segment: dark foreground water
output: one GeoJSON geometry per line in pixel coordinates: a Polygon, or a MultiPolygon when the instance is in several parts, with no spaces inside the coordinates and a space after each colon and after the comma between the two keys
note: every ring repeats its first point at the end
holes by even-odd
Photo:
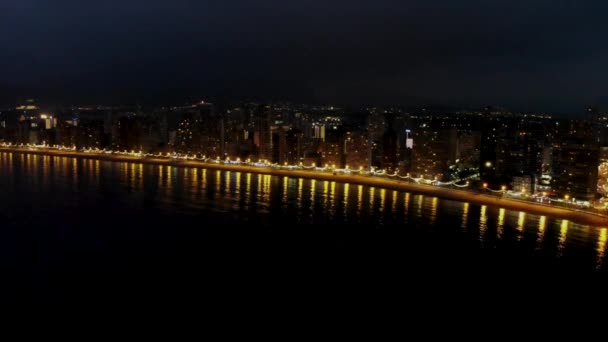
{"type": "Polygon", "coordinates": [[[71,301],[82,303],[187,301],[194,298],[221,301],[237,298],[256,298],[260,301],[277,294],[305,298],[334,289],[380,292],[389,288],[405,288],[414,284],[451,286],[473,278],[481,279],[480,288],[485,287],[488,279],[510,280],[541,276],[565,281],[575,276],[603,280],[606,268],[607,229],[578,224],[555,218],[377,188],[331,182],[207,170],[7,153],[0,153],[0,265],[3,271],[3,302],[61,303],[71,301]]]}

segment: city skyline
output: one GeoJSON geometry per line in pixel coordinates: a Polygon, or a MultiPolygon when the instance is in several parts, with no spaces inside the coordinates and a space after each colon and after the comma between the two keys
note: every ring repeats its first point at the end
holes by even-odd
{"type": "Polygon", "coordinates": [[[293,102],[330,103],[345,105],[442,105],[469,106],[500,105],[522,111],[537,111],[568,114],[590,105],[608,106],[603,83],[607,73],[602,60],[608,51],[599,42],[608,29],[599,16],[607,5],[595,0],[584,4],[538,0],[519,4],[513,2],[468,0],[456,3],[448,1],[334,1],[328,3],[317,0],[297,3],[277,1],[194,2],[190,1],[108,1],[85,4],[72,0],[46,1],[3,1],[0,5],[1,44],[8,47],[0,58],[0,102],[12,101],[16,96],[48,98],[49,102],[74,103],[92,103],[179,102],[184,96],[245,99],[288,100],[293,102]]]}
{"type": "MultiPolygon", "coordinates": [[[[126,307],[161,309],[164,303],[184,307],[167,313],[198,309],[229,322],[235,314],[271,311],[296,322],[288,309],[339,316],[336,308],[362,307],[367,301],[400,307],[399,302],[462,300],[455,308],[475,308],[475,298],[495,306],[504,295],[532,293],[535,307],[547,291],[529,281],[546,276],[553,280],[608,280],[608,70],[605,64],[608,2],[560,0],[298,0],[0,0],[0,263],[3,274],[3,302],[23,307],[67,308],[73,303],[101,312],[125,311],[126,307]],[[492,278],[509,288],[497,290],[492,278]]],[[[568,290],[551,299],[558,303],[581,302],[580,291],[568,290]]]]}
{"type": "Polygon", "coordinates": [[[590,106],[578,118],[562,118],[540,113],[516,113],[500,107],[486,107],[475,110],[452,111],[445,109],[421,108],[415,109],[370,107],[353,110],[339,107],[281,103],[242,103],[235,106],[219,105],[203,100],[181,106],[160,107],[118,106],[69,107],[51,111],[40,108],[34,99],[29,99],[18,106],[0,110],[0,142],[4,144],[58,147],[114,153],[129,151],[135,155],[166,156],[177,153],[187,157],[216,160],[237,160],[297,167],[310,165],[339,170],[358,170],[450,184],[459,180],[474,178],[476,188],[512,190],[525,196],[539,195],[583,201],[586,205],[607,202],[606,169],[608,162],[608,114],[590,106]]]}

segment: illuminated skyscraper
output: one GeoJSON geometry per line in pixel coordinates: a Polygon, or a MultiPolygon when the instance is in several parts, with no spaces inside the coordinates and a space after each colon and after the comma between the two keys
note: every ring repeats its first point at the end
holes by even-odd
{"type": "Polygon", "coordinates": [[[595,198],[597,193],[599,155],[599,147],[593,127],[593,123],[588,120],[565,120],[558,123],[559,131],[559,140],[555,146],[554,153],[555,157],[554,164],[555,169],[552,186],[559,196],[584,200],[591,200],[595,198]]]}
{"type": "Polygon", "coordinates": [[[391,172],[396,168],[397,164],[397,134],[393,128],[394,115],[390,114],[386,114],[386,129],[382,137],[382,152],[383,156],[382,163],[382,168],[391,172]]]}
{"type": "Polygon", "coordinates": [[[256,111],[256,133],[257,137],[256,141],[258,148],[258,158],[265,160],[272,160],[272,135],[271,130],[272,108],[270,105],[259,105],[256,111]]]}

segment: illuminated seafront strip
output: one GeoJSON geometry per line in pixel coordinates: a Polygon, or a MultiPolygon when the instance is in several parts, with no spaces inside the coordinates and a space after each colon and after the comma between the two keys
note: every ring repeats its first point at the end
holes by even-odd
{"type": "Polygon", "coordinates": [[[46,155],[86,159],[177,166],[241,172],[245,173],[262,174],[286,177],[333,181],[349,184],[363,185],[426,195],[452,200],[467,202],[526,212],[535,214],[552,216],[580,223],[603,227],[608,226],[608,216],[598,214],[583,210],[553,206],[526,201],[463,190],[456,188],[446,188],[423,183],[400,180],[396,178],[378,177],[369,172],[354,170],[350,172],[333,172],[329,169],[318,167],[291,167],[252,162],[228,161],[221,161],[217,159],[206,159],[202,160],[192,157],[184,157],[180,158],[163,155],[144,155],[140,153],[88,151],[78,151],[71,149],[60,149],[5,146],[0,146],[0,151],[8,153],[46,155]]]}

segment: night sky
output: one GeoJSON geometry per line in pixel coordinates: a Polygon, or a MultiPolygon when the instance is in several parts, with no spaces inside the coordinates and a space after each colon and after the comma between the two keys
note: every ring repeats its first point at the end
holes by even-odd
{"type": "Polygon", "coordinates": [[[241,99],[258,98],[350,104],[431,104],[478,105],[493,104],[528,110],[579,112],[588,104],[608,105],[607,1],[579,1],[539,0],[516,1],[468,0],[309,0],[305,1],[187,0],[0,0],[0,96],[3,102],[28,93],[47,100],[80,102],[93,101],[173,101],[183,96],[218,97],[241,99]]]}

